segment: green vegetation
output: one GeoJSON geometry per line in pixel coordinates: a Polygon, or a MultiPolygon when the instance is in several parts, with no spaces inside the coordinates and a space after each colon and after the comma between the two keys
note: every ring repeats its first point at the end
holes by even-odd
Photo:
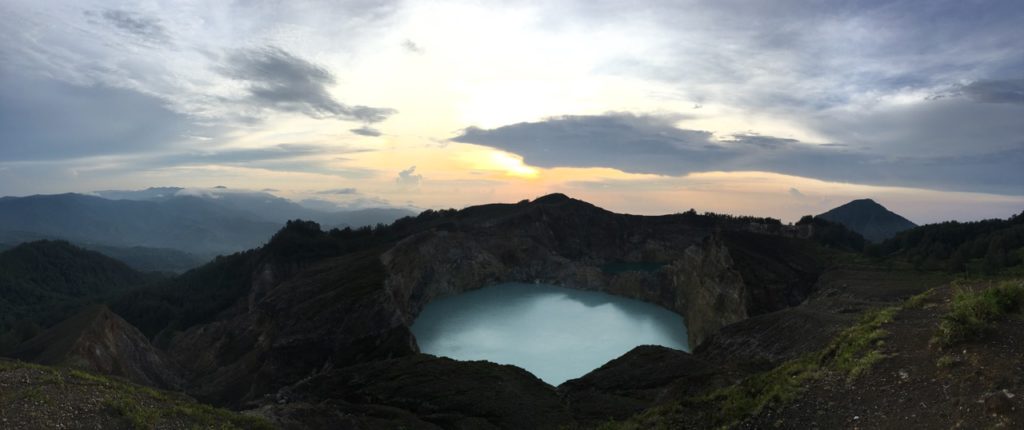
{"type": "Polygon", "coordinates": [[[953,221],[923,226],[899,233],[894,237],[873,248],[869,247],[870,253],[880,256],[893,256],[907,260],[919,269],[932,270],[943,270],[971,275],[992,275],[1017,268],[1018,273],[1024,260],[1024,212],[1006,220],[996,219],[963,223],[953,221]]]}
{"type": "Polygon", "coordinates": [[[705,227],[721,227],[744,228],[754,225],[758,225],[764,228],[765,232],[773,233],[777,233],[781,231],[783,226],[779,219],[766,217],[744,216],[739,216],[727,214],[720,214],[712,212],[705,212],[699,215],[693,208],[687,211],[673,216],[681,217],[690,225],[705,227]]]}
{"type": "Polygon", "coordinates": [[[758,413],[769,405],[788,403],[799,395],[808,381],[822,376],[825,371],[846,377],[847,381],[852,381],[864,373],[875,363],[885,357],[878,349],[888,334],[881,326],[890,322],[899,308],[894,307],[867,312],[859,323],[843,331],[822,351],[788,361],[773,369],[753,376],[736,385],[717,390],[701,400],[718,403],[721,411],[719,425],[728,425],[758,413]]]}
{"type": "Polygon", "coordinates": [[[933,288],[911,297],[905,302],[903,307],[906,309],[918,309],[924,307],[925,302],[935,293],[935,289],[933,288]]]}
{"type": "Polygon", "coordinates": [[[158,426],[180,428],[255,429],[270,429],[274,427],[264,420],[198,403],[186,396],[137,385],[116,378],[108,377],[77,370],[50,367],[16,361],[0,360],[0,373],[26,369],[41,372],[42,377],[26,377],[26,381],[31,380],[37,382],[27,388],[1,393],[0,397],[6,402],[23,398],[50,407],[60,407],[61,402],[56,401],[60,396],[71,395],[68,391],[79,391],[78,395],[99,396],[103,398],[103,406],[126,421],[133,429],[150,429],[158,426]]]}
{"type": "Polygon", "coordinates": [[[865,249],[866,241],[863,236],[840,223],[827,220],[819,216],[818,217],[808,215],[801,218],[796,224],[798,226],[811,226],[811,234],[810,239],[828,248],[848,251],[859,252],[865,249]]]}
{"type": "Polygon", "coordinates": [[[680,416],[685,413],[682,407],[678,404],[668,404],[650,408],[630,418],[629,420],[620,422],[612,421],[603,424],[597,427],[598,430],[674,430],[682,427],[672,422],[668,417],[680,416]]]}
{"type": "MultiPolygon", "coordinates": [[[[217,258],[206,265],[169,280],[122,295],[111,303],[111,309],[151,338],[164,331],[183,330],[194,325],[212,322],[250,291],[255,283],[275,284],[325,260],[368,250],[379,251],[378,244],[391,242],[399,238],[413,218],[404,218],[391,226],[323,231],[317,223],[305,221],[290,221],[264,247],[217,258]]],[[[360,272],[351,274],[353,278],[369,278],[360,272]]],[[[353,270],[368,270],[363,265],[353,270]]]]}
{"type": "Polygon", "coordinates": [[[714,425],[724,427],[732,426],[772,405],[783,405],[797,398],[809,382],[829,374],[845,378],[847,382],[852,382],[885,356],[880,350],[888,333],[882,326],[892,321],[901,306],[868,311],[858,323],[838,334],[826,348],[785,362],[771,370],[753,375],[734,385],[719,389],[699,398],[684,399],[682,403],[664,405],[652,408],[625,421],[608,423],[600,428],[608,430],[618,430],[676,428],[675,418],[684,412],[685,404],[709,404],[708,409],[718,409],[719,413],[709,418],[714,425]]]}
{"type": "Polygon", "coordinates": [[[937,367],[944,368],[948,368],[952,367],[956,363],[954,358],[950,355],[946,354],[939,358],[936,363],[937,367]]]}
{"type": "Polygon", "coordinates": [[[932,341],[937,344],[944,346],[950,346],[960,342],[976,340],[984,336],[992,327],[993,323],[1003,318],[1008,314],[1020,312],[1024,306],[1024,281],[1007,281],[995,286],[976,291],[962,287],[958,287],[951,302],[949,312],[943,318],[938,331],[932,341]]]}
{"type": "Polygon", "coordinates": [[[104,405],[110,408],[129,422],[132,428],[140,430],[151,429],[155,427],[160,423],[168,420],[188,422],[194,428],[215,428],[225,430],[237,429],[242,430],[273,429],[272,425],[261,419],[244,415],[202,404],[165,397],[139,397],[137,393],[125,394],[120,393],[112,395],[104,400],[104,405]]]}
{"type": "Polygon", "coordinates": [[[120,262],[93,251],[88,251],[61,241],[39,241],[22,244],[0,253],[0,352],[10,350],[16,345],[40,333],[43,327],[52,325],[68,317],[84,305],[100,301],[104,296],[130,290],[155,280],[155,276],[139,273],[120,262]]]}
{"type": "Polygon", "coordinates": [[[141,246],[122,247],[94,244],[82,244],[85,248],[94,250],[122,262],[135,269],[144,272],[181,273],[201,265],[210,259],[197,255],[173,249],[145,247],[141,246]]]}

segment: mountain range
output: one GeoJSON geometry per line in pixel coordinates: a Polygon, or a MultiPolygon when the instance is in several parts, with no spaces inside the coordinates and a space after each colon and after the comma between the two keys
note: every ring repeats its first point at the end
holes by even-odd
{"type": "MultiPolygon", "coordinates": [[[[961,252],[967,268],[982,260],[987,271],[1005,276],[1024,267],[1024,216],[973,223],[945,223],[912,228],[874,247],[880,253],[869,256],[862,237],[837,222],[809,216],[792,226],[775,219],[689,212],[659,216],[621,215],[559,193],[527,201],[424,212],[370,228],[327,230],[314,221],[289,220],[257,248],[222,256],[177,276],[145,275],[101,255],[64,242],[32,242],[0,253],[0,285],[22,285],[0,294],[5,313],[47,328],[11,349],[9,355],[26,360],[118,376],[139,384],[180,390],[206,404],[234,409],[276,428],[500,428],[639,428],[806,427],[827,418],[829,428],[842,427],[865,409],[903,417],[905,409],[897,397],[927,402],[927,426],[941,425],[940,411],[960,411],[971,428],[1000,422],[1020,423],[1012,403],[1002,410],[1003,391],[1024,392],[1013,358],[1024,352],[1016,318],[986,326],[999,342],[972,346],[970,354],[928,346],[929,338],[947,324],[954,291],[952,265],[919,265],[919,252],[928,261],[949,262],[961,252]],[[434,299],[504,282],[541,282],[644,300],[684,316],[691,353],[651,346],[639,347],[582,376],[553,388],[519,367],[481,361],[463,362],[421,353],[409,327],[423,308],[434,299]],[[957,399],[927,390],[938,378],[958,387],[957,399]],[[983,362],[983,370],[958,378],[949,368],[983,362]],[[67,311],[38,321],[33,313],[57,307],[67,311]]],[[[25,369],[0,362],[0,384],[23,384],[25,369]]],[[[149,400],[131,413],[160,415],[161,403],[149,400]]],[[[116,415],[104,427],[119,427],[116,415]]]]}
{"type": "Polygon", "coordinates": [[[289,219],[314,220],[328,227],[351,228],[389,222],[414,213],[406,209],[390,208],[373,208],[331,212],[306,208],[294,202],[263,192],[237,192],[217,189],[185,194],[181,188],[167,187],[135,191],[102,191],[98,195],[68,194],[0,198],[0,243],[12,244],[41,239],[58,239],[67,240],[125,260],[141,270],[157,270],[177,272],[190,268],[219,254],[228,254],[256,247],[262,244],[289,219]]]}

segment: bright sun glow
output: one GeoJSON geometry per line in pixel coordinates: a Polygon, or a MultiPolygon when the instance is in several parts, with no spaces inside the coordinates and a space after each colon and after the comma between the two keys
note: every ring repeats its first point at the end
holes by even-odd
{"type": "Polygon", "coordinates": [[[539,175],[540,171],[533,167],[526,165],[522,158],[505,152],[497,152],[492,154],[491,158],[491,162],[500,169],[504,170],[508,175],[530,179],[535,178],[539,175]]]}

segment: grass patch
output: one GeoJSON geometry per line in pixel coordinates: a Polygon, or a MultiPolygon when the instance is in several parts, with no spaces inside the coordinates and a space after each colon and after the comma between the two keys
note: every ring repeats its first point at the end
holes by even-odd
{"type": "Polygon", "coordinates": [[[148,394],[152,389],[143,388],[118,394],[105,400],[104,404],[114,410],[117,414],[126,419],[133,429],[142,430],[152,429],[159,424],[176,423],[187,423],[189,428],[214,428],[224,430],[249,430],[274,429],[271,425],[263,419],[252,417],[202,404],[172,398],[162,393],[154,398],[148,394]]]}
{"type": "Polygon", "coordinates": [[[175,423],[186,423],[188,428],[195,428],[229,430],[252,430],[273,429],[274,427],[261,418],[243,415],[239,413],[194,402],[186,397],[176,397],[165,392],[146,387],[124,384],[118,387],[118,393],[105,401],[106,405],[128,421],[133,429],[142,430],[153,428],[160,424],[175,423]]]}
{"type": "Polygon", "coordinates": [[[43,392],[42,388],[38,387],[32,387],[23,390],[20,394],[22,398],[30,401],[37,402],[46,402],[50,401],[48,400],[43,392]]]}
{"type": "Polygon", "coordinates": [[[885,357],[879,350],[888,332],[881,328],[883,324],[890,323],[900,307],[891,307],[867,312],[857,324],[843,331],[823,350],[786,362],[771,370],[751,377],[738,384],[718,390],[706,396],[704,400],[720,404],[721,415],[719,425],[729,425],[759,413],[768,405],[788,403],[801,394],[806,383],[821,376],[825,372],[832,372],[844,376],[849,383],[866,372],[874,364],[885,357]]]}
{"type": "Polygon", "coordinates": [[[152,429],[157,423],[159,416],[158,412],[152,408],[145,407],[138,402],[131,399],[126,396],[121,396],[113,398],[109,398],[104,401],[104,404],[112,409],[121,416],[127,419],[133,429],[142,430],[152,429]]]}
{"type": "Polygon", "coordinates": [[[704,402],[717,404],[720,412],[716,417],[717,424],[727,426],[758,413],[769,405],[788,403],[802,393],[805,383],[818,377],[822,369],[817,359],[812,354],[800,358],[788,361],[769,371],[755,375],[735,385],[717,390],[698,400],[704,402]]]}
{"type": "MultiPolygon", "coordinates": [[[[238,430],[275,428],[264,419],[243,415],[239,413],[198,403],[185,395],[138,385],[116,378],[110,378],[75,369],[63,369],[16,361],[0,359],[0,371],[12,371],[20,369],[39,370],[43,373],[30,375],[47,384],[59,384],[62,390],[65,383],[78,385],[75,389],[102,396],[104,406],[121,418],[133,429],[151,429],[157,427],[238,430]]],[[[35,385],[13,393],[0,391],[0,404],[17,398],[52,406],[53,399],[49,398],[52,389],[46,390],[41,386],[35,385]]],[[[39,413],[47,413],[42,408],[39,413]]]]}
{"type": "Polygon", "coordinates": [[[903,307],[906,309],[918,309],[924,307],[926,301],[935,293],[935,289],[933,288],[911,297],[905,302],[903,307]]]}
{"type": "Polygon", "coordinates": [[[1024,282],[1017,280],[1003,282],[996,286],[977,291],[973,291],[959,286],[953,297],[949,311],[942,319],[938,331],[932,339],[933,343],[946,347],[962,342],[977,340],[983,337],[992,327],[994,323],[1002,319],[1008,314],[1019,313],[1024,305],[1024,282]]]}
{"type": "Polygon", "coordinates": [[[862,374],[875,363],[884,357],[878,349],[884,344],[884,339],[889,333],[880,327],[884,324],[892,322],[895,315],[901,308],[897,306],[869,311],[864,315],[859,323],[841,332],[819,355],[819,360],[831,370],[847,375],[848,380],[852,380],[862,374]]]}
{"type": "Polygon", "coordinates": [[[678,416],[685,413],[679,404],[668,404],[650,408],[638,414],[626,421],[617,422],[615,421],[610,421],[597,427],[597,430],[674,430],[681,427],[665,417],[678,416]]]}
{"type": "Polygon", "coordinates": [[[827,374],[838,375],[850,383],[886,356],[880,351],[888,332],[881,327],[891,321],[902,306],[871,310],[864,314],[858,323],[840,332],[826,348],[785,362],[769,371],[756,374],[732,386],[721,388],[701,397],[687,399],[679,404],[670,404],[654,407],[635,416],[626,421],[606,423],[599,428],[606,430],[660,429],[679,428],[679,415],[686,413],[682,405],[688,404],[703,405],[700,409],[719,411],[710,420],[713,426],[729,427],[759,413],[769,406],[786,404],[801,395],[808,383],[827,374]]]}
{"type": "Polygon", "coordinates": [[[97,375],[80,370],[76,369],[69,370],[69,375],[77,379],[96,383],[105,385],[110,383],[111,381],[107,378],[97,375]]]}
{"type": "Polygon", "coordinates": [[[939,358],[936,363],[937,367],[942,368],[949,368],[953,367],[956,363],[955,359],[950,355],[946,354],[939,358]]]}

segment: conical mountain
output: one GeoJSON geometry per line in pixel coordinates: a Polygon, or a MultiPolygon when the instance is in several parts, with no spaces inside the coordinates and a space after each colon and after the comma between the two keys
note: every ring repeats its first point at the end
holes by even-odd
{"type": "Polygon", "coordinates": [[[918,226],[904,217],[889,210],[880,204],[870,199],[859,199],[830,210],[818,216],[827,220],[839,223],[854,231],[858,232],[866,239],[873,242],[880,242],[893,236],[899,232],[918,226]]]}

